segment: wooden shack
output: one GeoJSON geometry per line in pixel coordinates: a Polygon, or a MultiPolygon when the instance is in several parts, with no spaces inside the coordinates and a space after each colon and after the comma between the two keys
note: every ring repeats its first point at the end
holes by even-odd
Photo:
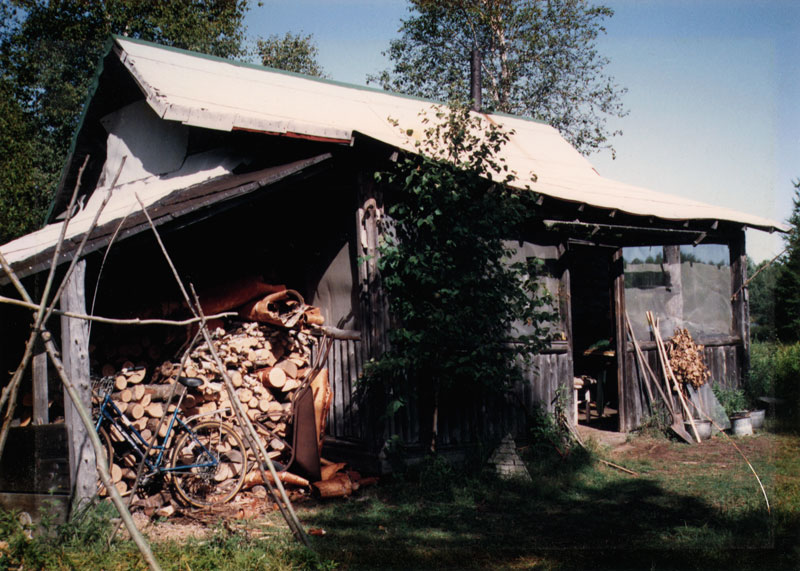
{"type": "MultiPolygon", "coordinates": [[[[143,317],[180,312],[180,296],[144,218],[143,204],[159,229],[182,277],[202,291],[253,275],[299,290],[333,326],[361,331],[361,340],[336,340],[327,360],[334,392],[327,447],[342,457],[375,459],[387,437],[397,434],[411,447],[421,439],[414,405],[385,422],[377,405],[356,399],[356,385],[365,362],[383,353],[390,321],[374,263],[385,199],[393,190],[375,183],[374,172],[386,169],[397,151],[414,152],[414,137],[422,132],[420,113],[430,109],[431,102],[225,60],[115,36],[101,65],[45,228],[0,247],[19,275],[34,289],[41,273],[49,268],[59,226],[84,161],[78,206],[70,223],[60,263],[70,260],[105,196],[111,194],[84,252],[74,308],[114,317],[143,317]]],[[[662,317],[664,335],[677,325],[686,326],[703,346],[714,381],[736,387],[747,367],[749,343],[744,228],[772,231],[785,229],[772,220],[605,179],[549,125],[510,116],[485,116],[513,133],[502,155],[523,181],[536,175],[532,188],[539,196],[538,220],[523,236],[513,237],[519,254],[543,259],[549,272],[545,283],[557,302],[554,342],[536,358],[525,380],[508,399],[444,405],[439,417],[441,447],[459,446],[522,429],[526,412],[537,406],[551,408],[558,386],[572,387],[575,376],[588,375],[600,381],[599,406],[610,411],[615,430],[628,431],[642,424],[648,410],[624,323],[628,313],[645,351],[656,361],[643,316],[650,309],[662,317]]],[[[113,338],[118,346],[141,345],[148,332],[124,332],[94,325],[80,348],[65,331],[63,352],[85,351],[89,357],[84,376],[112,358],[128,358],[123,351],[98,357],[95,352],[113,338]]],[[[16,367],[28,323],[28,310],[3,305],[0,309],[3,344],[0,360],[4,372],[16,367]]],[[[170,343],[149,341],[146,347],[161,359],[170,343]]],[[[5,279],[2,294],[15,296],[5,279]]],[[[51,374],[50,392],[59,391],[51,374]]],[[[39,418],[45,423],[61,411],[39,418]]]]}

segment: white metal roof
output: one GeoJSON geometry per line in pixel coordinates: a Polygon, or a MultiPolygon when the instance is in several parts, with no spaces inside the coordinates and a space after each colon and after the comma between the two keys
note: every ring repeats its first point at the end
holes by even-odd
{"type": "MultiPolygon", "coordinates": [[[[242,129],[348,142],[359,133],[404,150],[415,151],[413,138],[423,132],[421,112],[430,112],[431,102],[360,87],[336,83],[116,37],[115,51],[145,94],[147,103],[160,118],[189,125],[224,130],[242,129]],[[415,130],[410,138],[397,127],[415,130]]],[[[499,115],[484,115],[488,119],[514,132],[501,154],[510,168],[519,174],[516,184],[558,199],[635,214],[674,220],[726,220],[765,230],[787,230],[787,226],[768,219],[614,181],[600,176],[593,168],[554,128],[535,121],[499,115]],[[529,182],[534,173],[537,182],[529,182]]],[[[242,159],[216,151],[188,157],[178,168],[161,176],[155,174],[133,179],[124,173],[99,221],[99,226],[122,219],[139,209],[137,194],[147,207],[184,188],[231,176],[234,168],[242,159]]],[[[56,244],[61,224],[56,223],[3,245],[0,250],[10,263],[25,273],[32,260],[56,244]]],[[[66,236],[75,243],[89,227],[97,208],[107,193],[107,182],[98,187],[70,223],[66,236]]],[[[109,137],[107,172],[115,171],[122,153],[131,154],[131,149],[109,137]]],[[[127,164],[126,173],[142,170],[127,164]]],[[[137,118],[140,129],[154,129],[140,124],[143,119],[137,118]]]]}
{"type": "MultiPolygon", "coordinates": [[[[389,119],[396,120],[403,129],[422,131],[420,112],[430,109],[430,102],[370,89],[322,81],[251,65],[242,64],[117,37],[116,42],[120,58],[142,89],[150,105],[162,118],[196,126],[223,130],[244,129],[348,141],[358,132],[400,148],[414,151],[413,143],[389,119]]],[[[552,127],[538,122],[506,116],[486,115],[491,120],[515,132],[502,153],[510,168],[519,173],[518,184],[522,185],[535,173],[538,182],[530,185],[533,190],[551,197],[636,214],[675,220],[702,219],[733,221],[764,230],[787,230],[786,226],[772,220],[604,178],[552,127]]]]}

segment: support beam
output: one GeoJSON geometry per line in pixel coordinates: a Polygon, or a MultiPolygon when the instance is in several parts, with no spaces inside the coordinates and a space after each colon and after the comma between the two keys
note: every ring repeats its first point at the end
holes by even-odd
{"type": "Polygon", "coordinates": [[[664,264],[664,268],[669,277],[669,294],[666,300],[664,311],[665,322],[662,330],[671,335],[675,328],[682,325],[683,321],[684,307],[680,253],[680,246],[674,245],[663,246],[664,264]]]}
{"type": "Polygon", "coordinates": [[[742,292],[740,296],[733,296],[732,303],[732,331],[734,335],[741,337],[743,344],[740,359],[741,375],[738,380],[740,384],[749,369],[750,338],[748,292],[745,286],[747,279],[747,264],[744,229],[732,239],[730,244],[731,292],[742,292]]]}
{"type": "Polygon", "coordinates": [[[40,340],[36,344],[34,355],[32,359],[33,387],[33,424],[38,425],[49,424],[49,400],[48,377],[48,357],[44,347],[40,340]]]}
{"type": "Polygon", "coordinates": [[[625,321],[626,310],[623,259],[622,248],[618,248],[612,255],[611,266],[612,288],[614,320],[617,373],[618,395],[619,406],[618,410],[619,432],[628,432],[637,426],[639,420],[635,417],[636,411],[640,407],[638,402],[639,396],[638,387],[634,384],[633,379],[626,379],[626,354],[624,350],[627,340],[625,321]]]}
{"type": "MultiPolygon", "coordinates": [[[[64,392],[65,418],[68,434],[70,474],[73,495],[71,509],[73,515],[82,502],[92,497],[96,491],[97,474],[95,454],[87,432],[69,395],[64,392]]],[[[68,376],[72,381],[85,408],[91,411],[91,387],[88,349],[89,345],[88,322],[68,317],[61,317],[63,363],[68,376]]],[[[75,267],[66,284],[61,300],[61,310],[80,313],[85,313],[85,281],[86,263],[83,259],[75,267]]]]}

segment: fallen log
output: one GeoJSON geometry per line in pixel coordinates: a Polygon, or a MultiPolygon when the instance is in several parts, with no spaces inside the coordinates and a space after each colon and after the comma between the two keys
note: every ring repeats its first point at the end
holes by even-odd
{"type": "MultiPolygon", "coordinates": [[[[302,487],[308,487],[311,483],[306,479],[287,471],[281,471],[277,473],[281,482],[302,487]]],[[[263,485],[264,483],[260,470],[253,470],[246,475],[243,486],[246,490],[257,485],[263,485]]],[[[267,472],[267,477],[270,482],[273,482],[273,478],[269,472],[267,472]]]]}

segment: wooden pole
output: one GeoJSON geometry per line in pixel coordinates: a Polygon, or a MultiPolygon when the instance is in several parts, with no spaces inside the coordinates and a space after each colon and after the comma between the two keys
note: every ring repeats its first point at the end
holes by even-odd
{"type": "Polygon", "coordinates": [[[33,390],[33,424],[38,425],[49,424],[49,398],[48,375],[48,357],[45,349],[40,340],[38,340],[35,346],[32,364],[33,390]]]}
{"type": "MultiPolygon", "coordinates": [[[[97,473],[94,453],[87,430],[83,425],[77,411],[77,404],[72,401],[66,388],[64,388],[65,420],[67,427],[71,478],[73,495],[71,512],[73,513],[84,501],[93,497],[96,491],[97,473]]],[[[86,321],[65,317],[61,317],[61,336],[62,360],[67,376],[71,381],[78,399],[84,407],[91,409],[91,387],[90,376],[88,326],[86,321]]],[[[66,282],[61,301],[62,310],[82,312],[85,307],[85,279],[86,263],[84,259],[74,267],[66,282]]]]}
{"type": "MultiPolygon", "coordinates": [[[[141,326],[152,325],[163,325],[179,327],[183,327],[200,322],[200,318],[196,317],[180,320],[156,319],[148,319],[132,318],[126,319],[103,317],[79,312],[59,310],[54,309],[51,314],[95,322],[99,322],[108,324],[141,326]]],[[[21,307],[25,307],[34,310],[38,310],[41,306],[35,303],[2,296],[0,296],[0,303],[4,303],[21,307]]],[[[234,317],[238,316],[238,312],[225,312],[207,316],[206,320],[229,317],[234,317]]]]}
{"type": "Polygon", "coordinates": [[[680,403],[683,410],[686,414],[692,428],[693,434],[697,442],[701,444],[701,439],[694,422],[692,413],[687,404],[684,398],[679,384],[672,371],[666,351],[664,347],[662,339],[659,332],[658,323],[655,319],[653,313],[648,311],[647,316],[654,333],[655,339],[665,376],[672,381],[674,390],[677,392],[680,403]]]}

